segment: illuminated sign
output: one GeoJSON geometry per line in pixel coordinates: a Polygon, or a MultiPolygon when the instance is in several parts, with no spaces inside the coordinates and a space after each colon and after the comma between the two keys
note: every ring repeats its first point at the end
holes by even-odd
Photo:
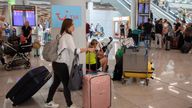
{"type": "Polygon", "coordinates": [[[8,4],[13,5],[15,4],[15,0],[8,0],[8,4]]]}

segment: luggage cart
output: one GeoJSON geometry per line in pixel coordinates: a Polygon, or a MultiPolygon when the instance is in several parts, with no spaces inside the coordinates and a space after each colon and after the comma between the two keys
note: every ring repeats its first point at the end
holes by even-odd
{"type": "Polygon", "coordinates": [[[148,61],[148,50],[145,48],[136,49],[138,48],[133,48],[131,49],[126,49],[124,54],[123,57],[123,72],[122,81],[123,85],[125,83],[127,79],[132,78],[140,78],[145,79],[145,83],[148,87],[149,79],[149,78],[153,78],[152,76],[154,68],[153,69],[152,63],[148,61]]]}

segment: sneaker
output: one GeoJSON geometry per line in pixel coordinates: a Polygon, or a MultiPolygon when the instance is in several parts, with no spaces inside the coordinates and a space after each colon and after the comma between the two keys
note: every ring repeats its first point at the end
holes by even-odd
{"type": "Polygon", "coordinates": [[[79,108],[77,106],[73,104],[74,105],[72,105],[69,107],[66,108],[79,108]]]}
{"type": "Polygon", "coordinates": [[[51,101],[51,102],[45,104],[45,107],[48,108],[58,108],[59,106],[59,104],[54,103],[56,102],[51,101]]]}

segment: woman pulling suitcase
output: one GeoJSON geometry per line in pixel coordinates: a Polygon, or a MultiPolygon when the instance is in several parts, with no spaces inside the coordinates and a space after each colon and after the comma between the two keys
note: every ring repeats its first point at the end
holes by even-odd
{"type": "Polygon", "coordinates": [[[59,41],[58,50],[58,54],[62,53],[61,54],[61,56],[55,61],[57,62],[53,62],[52,65],[54,72],[54,80],[49,90],[49,92],[48,97],[46,102],[45,107],[54,108],[60,107],[59,106],[59,105],[53,102],[53,97],[60,83],[62,83],[64,88],[64,95],[66,100],[67,106],[67,108],[75,108],[75,106],[72,101],[71,99],[71,95],[70,91],[68,87],[69,77],[69,67],[67,66],[71,65],[70,62],[71,61],[70,58],[71,54],[77,53],[77,54],[89,51],[92,52],[96,49],[92,48],[76,48],[73,38],[72,34],[74,31],[74,27],[73,20],[71,19],[65,19],[62,24],[61,30],[60,31],[60,35],[62,36],[59,41]]]}

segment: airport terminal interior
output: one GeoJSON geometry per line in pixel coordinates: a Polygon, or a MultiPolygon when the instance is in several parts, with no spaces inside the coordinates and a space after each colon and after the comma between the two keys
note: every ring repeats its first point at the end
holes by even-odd
{"type": "Polygon", "coordinates": [[[97,108],[192,108],[192,13],[192,0],[0,0],[0,108],[97,108]],[[74,59],[77,53],[80,59],[74,59]],[[69,20],[73,22],[64,24],[69,20]],[[52,100],[50,94],[54,95],[52,100]],[[57,58],[53,60],[48,58],[53,58],[57,58]],[[72,103],[69,100],[71,97],[72,103]],[[61,83],[55,84],[59,81],[61,83]],[[53,93],[55,88],[55,94],[53,93]]]}

